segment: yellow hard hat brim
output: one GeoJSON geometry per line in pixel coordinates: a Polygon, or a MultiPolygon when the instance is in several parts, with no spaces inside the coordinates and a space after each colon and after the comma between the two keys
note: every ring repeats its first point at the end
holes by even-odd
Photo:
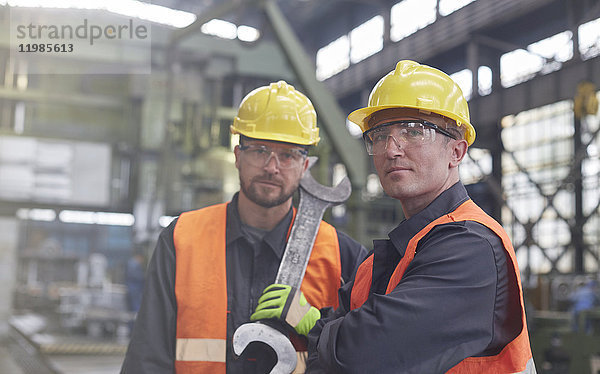
{"type": "Polygon", "coordinates": [[[233,134],[237,134],[245,136],[249,138],[262,140],[275,141],[293,144],[304,145],[316,145],[320,139],[319,135],[306,138],[287,134],[275,133],[271,132],[251,131],[241,131],[237,129],[232,125],[230,128],[230,132],[233,134]]]}

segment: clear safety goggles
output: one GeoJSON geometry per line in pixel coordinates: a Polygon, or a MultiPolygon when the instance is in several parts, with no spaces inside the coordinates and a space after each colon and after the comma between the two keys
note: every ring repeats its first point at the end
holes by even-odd
{"type": "Polygon", "coordinates": [[[249,144],[251,145],[239,145],[239,149],[243,151],[246,159],[252,166],[258,167],[262,167],[266,166],[272,157],[275,157],[278,167],[282,169],[290,169],[298,167],[301,165],[308,153],[306,149],[286,148],[273,148],[262,145],[249,144]]]}
{"type": "Polygon", "coordinates": [[[381,124],[364,132],[363,137],[368,155],[379,155],[385,153],[388,148],[389,139],[392,139],[396,146],[405,149],[413,148],[432,143],[435,139],[436,131],[455,140],[455,136],[437,125],[427,121],[421,120],[399,120],[381,124]]]}

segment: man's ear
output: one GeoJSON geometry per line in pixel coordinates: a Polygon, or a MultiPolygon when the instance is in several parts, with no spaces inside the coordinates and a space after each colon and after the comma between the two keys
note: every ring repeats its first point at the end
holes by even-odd
{"type": "Polygon", "coordinates": [[[238,170],[239,168],[239,159],[241,151],[239,148],[239,145],[236,145],[234,148],[235,161],[235,165],[238,170]]]}
{"type": "Polygon", "coordinates": [[[460,140],[453,141],[453,143],[451,151],[452,151],[449,164],[451,168],[457,167],[463,159],[467,153],[468,148],[468,144],[466,140],[462,139],[460,140]]]}
{"type": "Polygon", "coordinates": [[[302,176],[305,173],[308,168],[309,162],[309,158],[307,157],[305,157],[303,168],[302,176]]]}

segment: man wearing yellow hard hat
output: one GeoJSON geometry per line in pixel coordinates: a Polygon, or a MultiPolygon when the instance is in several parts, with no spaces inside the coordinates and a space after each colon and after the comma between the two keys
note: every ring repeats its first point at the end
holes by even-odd
{"type": "Polygon", "coordinates": [[[404,59],[375,85],[366,107],[352,112],[347,118],[361,127],[367,152],[371,155],[381,183],[387,195],[400,201],[406,218],[383,240],[374,240],[374,252],[360,265],[355,280],[340,289],[340,305],[333,315],[318,321],[309,334],[309,354],[308,373],[536,373],[528,338],[519,272],[513,247],[504,229],[471,200],[459,178],[458,167],[475,138],[475,131],[470,121],[468,105],[458,85],[441,70],[404,59]]]}
{"type": "MultiPolygon", "coordinates": [[[[251,344],[240,358],[235,358],[231,344],[234,331],[241,325],[249,321],[265,288],[275,280],[294,216],[291,198],[308,166],[307,149],[319,141],[315,110],[309,99],[286,82],[281,81],[253,90],[243,99],[230,131],[240,135],[240,143],[234,149],[236,167],[239,173],[240,189],[230,202],[184,213],[162,232],[149,267],[143,299],[121,373],[208,373],[267,373],[277,361],[271,349],[261,344],[251,344]]],[[[321,222],[298,298],[290,297],[289,309],[295,308],[303,313],[294,325],[298,350],[306,349],[305,336],[320,316],[318,308],[338,305],[337,289],[350,279],[367,253],[365,248],[327,223],[321,222]]],[[[292,289],[270,288],[285,303],[292,289]]],[[[279,317],[282,312],[270,311],[269,317],[279,317]]]]}

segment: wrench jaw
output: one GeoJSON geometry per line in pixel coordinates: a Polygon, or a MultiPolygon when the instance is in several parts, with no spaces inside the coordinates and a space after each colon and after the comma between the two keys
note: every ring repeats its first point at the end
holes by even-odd
{"type": "Polygon", "coordinates": [[[314,197],[326,202],[330,205],[337,205],[346,201],[351,196],[351,183],[346,175],[335,187],[327,187],[320,184],[314,179],[310,173],[305,173],[300,182],[300,188],[314,197]]]}
{"type": "Polygon", "coordinates": [[[310,173],[310,168],[317,162],[318,157],[311,156],[309,159],[309,164],[308,168],[303,175],[300,182],[300,188],[313,197],[323,201],[330,205],[337,205],[346,201],[351,196],[351,183],[346,175],[336,186],[331,187],[325,186],[317,182],[310,173]]]}
{"type": "Polygon", "coordinates": [[[255,341],[262,342],[270,346],[275,352],[277,356],[277,363],[269,374],[289,374],[293,372],[297,364],[297,354],[292,344],[286,335],[274,328],[262,323],[254,323],[246,323],[237,328],[233,337],[233,348],[234,352],[237,356],[241,355],[250,343],[255,341]]]}

